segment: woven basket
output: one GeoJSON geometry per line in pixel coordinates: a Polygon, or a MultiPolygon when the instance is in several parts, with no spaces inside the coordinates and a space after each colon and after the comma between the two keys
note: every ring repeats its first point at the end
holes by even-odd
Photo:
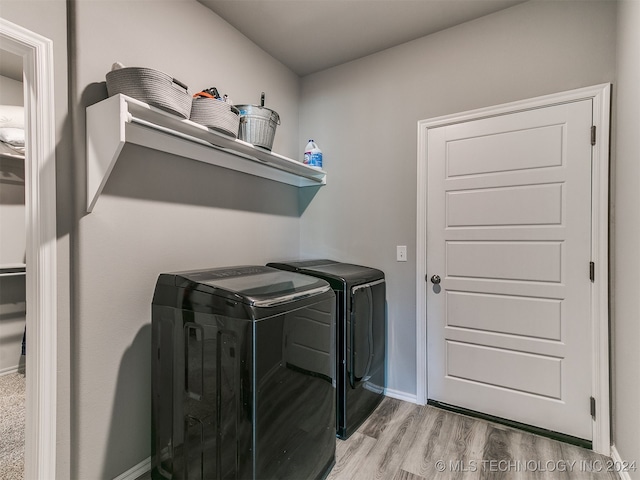
{"type": "Polygon", "coordinates": [[[192,104],[190,120],[230,136],[237,138],[239,125],[239,109],[230,104],[220,100],[209,98],[194,98],[192,104]]]}
{"type": "Polygon", "coordinates": [[[121,93],[183,118],[189,118],[191,109],[192,99],[188,92],[188,87],[181,82],[162,72],[148,68],[136,67],[126,67],[110,71],[106,75],[106,80],[108,95],[112,96],[121,93]]]}

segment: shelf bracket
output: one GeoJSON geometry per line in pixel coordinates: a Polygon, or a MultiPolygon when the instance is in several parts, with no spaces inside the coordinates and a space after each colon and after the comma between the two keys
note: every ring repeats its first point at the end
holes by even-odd
{"type": "Polygon", "coordinates": [[[87,164],[86,168],[87,182],[87,212],[92,211],[112,171],[125,143],[125,123],[122,119],[124,115],[128,115],[126,104],[123,98],[118,95],[88,107],[86,112],[87,132],[87,164]]]}

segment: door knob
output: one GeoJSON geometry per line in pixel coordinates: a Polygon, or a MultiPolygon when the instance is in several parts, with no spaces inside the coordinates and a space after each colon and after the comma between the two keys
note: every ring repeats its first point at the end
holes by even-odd
{"type": "Polygon", "coordinates": [[[436,285],[440,284],[441,280],[441,278],[437,275],[433,275],[430,280],[434,285],[436,285]]]}

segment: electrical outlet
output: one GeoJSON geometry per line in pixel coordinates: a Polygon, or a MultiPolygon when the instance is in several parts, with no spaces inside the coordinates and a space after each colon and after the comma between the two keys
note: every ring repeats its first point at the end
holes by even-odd
{"type": "Polygon", "coordinates": [[[398,262],[406,262],[407,260],[407,247],[405,246],[397,246],[397,253],[396,258],[398,262]]]}

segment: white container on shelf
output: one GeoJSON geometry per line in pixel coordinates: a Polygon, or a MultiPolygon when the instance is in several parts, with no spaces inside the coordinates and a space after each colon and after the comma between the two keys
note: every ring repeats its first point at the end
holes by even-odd
{"type": "Polygon", "coordinates": [[[305,148],[304,155],[304,164],[312,167],[319,168],[323,168],[323,155],[321,150],[311,138],[305,148]]]}

